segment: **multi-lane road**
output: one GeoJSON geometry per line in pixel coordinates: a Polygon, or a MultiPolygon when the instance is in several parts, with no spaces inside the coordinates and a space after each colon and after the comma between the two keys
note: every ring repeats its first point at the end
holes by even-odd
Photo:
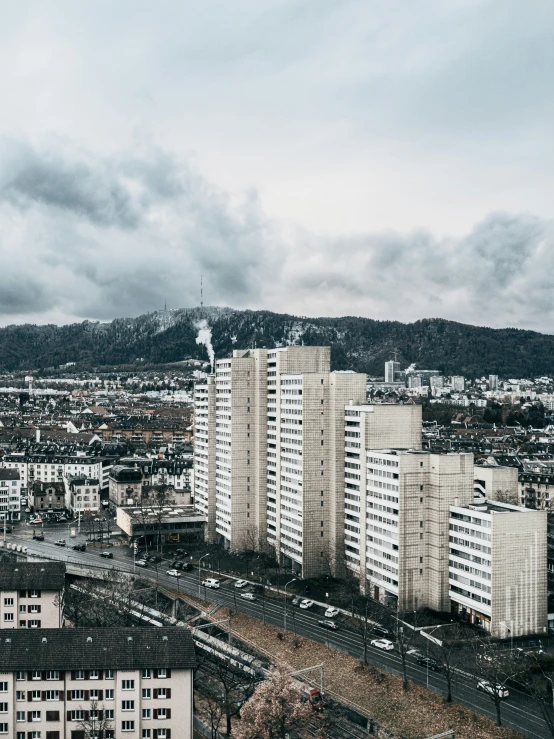
{"type": "MultiPolygon", "coordinates": [[[[157,572],[153,569],[136,569],[135,573],[144,579],[157,580],[160,586],[193,595],[200,596],[206,600],[229,607],[271,624],[284,628],[285,614],[285,600],[276,598],[257,599],[253,602],[242,599],[238,590],[234,586],[234,580],[211,573],[205,575],[219,578],[222,584],[217,591],[201,586],[198,570],[182,574],[179,579],[166,575],[166,570],[171,568],[168,560],[157,565],[157,572]]],[[[36,541],[29,538],[28,529],[8,536],[8,541],[23,543],[28,547],[29,554],[37,554],[47,558],[89,567],[93,566],[108,570],[113,569],[132,574],[134,570],[133,559],[126,547],[114,547],[109,550],[114,553],[114,559],[103,559],[100,555],[100,550],[88,550],[84,553],[73,551],[70,546],[76,540],[68,540],[68,548],[56,546],[53,541],[63,534],[57,526],[56,531],[48,533],[45,541],[36,541]]],[[[295,630],[298,635],[323,643],[360,659],[364,651],[362,635],[343,627],[336,631],[324,630],[317,622],[323,618],[322,608],[314,607],[307,611],[292,606],[289,601],[286,611],[288,631],[295,630]]],[[[537,707],[533,705],[525,694],[512,688],[509,697],[502,705],[502,720],[504,725],[512,728],[533,739],[545,739],[551,735],[537,707]]],[[[477,690],[477,678],[462,673],[457,675],[453,687],[453,696],[455,700],[495,720],[496,714],[491,698],[477,690]]],[[[442,675],[429,671],[410,660],[408,667],[408,677],[412,681],[442,695],[446,694],[445,680],[442,675]]],[[[382,669],[400,675],[402,670],[400,655],[396,650],[387,652],[369,646],[367,652],[368,662],[382,669]]]]}

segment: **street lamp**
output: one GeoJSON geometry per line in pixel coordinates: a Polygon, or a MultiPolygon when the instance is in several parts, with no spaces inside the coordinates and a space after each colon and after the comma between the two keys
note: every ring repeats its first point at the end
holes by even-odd
{"type": "Polygon", "coordinates": [[[209,556],[209,553],[206,553],[206,554],[199,558],[198,565],[198,597],[201,597],[201,586],[200,584],[201,580],[201,562],[204,558],[209,556]]]}
{"type": "Polygon", "coordinates": [[[284,629],[286,632],[287,626],[287,586],[291,584],[297,580],[297,578],[294,578],[285,584],[285,604],[284,615],[284,629]]]}

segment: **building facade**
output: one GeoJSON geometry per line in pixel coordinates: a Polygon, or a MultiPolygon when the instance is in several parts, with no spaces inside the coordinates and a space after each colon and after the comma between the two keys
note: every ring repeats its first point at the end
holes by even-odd
{"type": "Polygon", "coordinates": [[[90,479],[85,477],[69,475],[66,479],[65,487],[66,489],[66,508],[76,515],[88,512],[97,512],[100,508],[101,499],[100,483],[98,479],[90,479]]]}
{"type": "Polygon", "coordinates": [[[505,502],[519,505],[518,468],[498,465],[475,465],[474,470],[474,477],[475,503],[484,500],[505,502]]]}
{"type": "Polygon", "coordinates": [[[137,467],[129,467],[120,465],[116,465],[111,468],[109,479],[109,501],[111,505],[115,507],[140,504],[142,494],[143,474],[141,469],[137,467]]]}
{"type": "Polygon", "coordinates": [[[6,468],[0,468],[0,522],[5,520],[10,521],[15,521],[19,520],[21,516],[22,496],[22,488],[19,470],[6,468]]]}
{"type": "Polygon", "coordinates": [[[0,639],[0,663],[2,667],[0,678],[0,734],[15,739],[87,739],[94,736],[110,739],[121,736],[131,739],[193,739],[192,720],[193,671],[195,664],[194,648],[190,631],[182,629],[99,628],[95,629],[48,629],[7,632],[0,639]]]}
{"type": "Polygon", "coordinates": [[[360,539],[360,579],[369,594],[396,607],[399,612],[428,608],[439,611],[448,611],[450,607],[448,581],[448,548],[446,544],[450,504],[457,502],[471,503],[473,499],[473,456],[469,454],[440,454],[394,450],[368,450],[366,455],[365,474],[366,478],[365,537],[360,539]]]}
{"type": "Polygon", "coordinates": [[[14,564],[0,563],[0,629],[60,628],[63,622],[63,596],[65,584],[65,565],[59,562],[25,563],[18,562],[14,564]]]}
{"type": "Polygon", "coordinates": [[[547,513],[504,503],[488,502],[481,505],[451,506],[449,526],[449,592],[452,613],[489,631],[493,636],[501,638],[530,635],[545,634],[547,630],[547,513]]]}
{"type": "Polygon", "coordinates": [[[31,485],[30,492],[29,503],[34,509],[36,513],[46,513],[61,512],[65,510],[65,486],[63,482],[48,482],[36,481],[31,485]]]}
{"type": "Polygon", "coordinates": [[[344,406],[347,401],[364,402],[366,393],[366,375],[347,372],[330,372],[330,349],[326,347],[293,347],[280,349],[235,350],[231,358],[217,360],[214,375],[196,388],[195,504],[208,518],[207,536],[235,550],[271,548],[294,570],[306,576],[328,569],[330,558],[342,558],[342,492],[344,406]]]}

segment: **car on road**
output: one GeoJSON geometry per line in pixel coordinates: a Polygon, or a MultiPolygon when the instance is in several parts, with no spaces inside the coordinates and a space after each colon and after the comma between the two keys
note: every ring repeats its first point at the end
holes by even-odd
{"type": "Polygon", "coordinates": [[[394,644],[390,640],[384,639],[377,639],[370,642],[371,646],[383,650],[389,651],[394,649],[394,644]]]}
{"type": "Polygon", "coordinates": [[[64,539],[59,539],[54,542],[57,546],[65,547],[66,545],[66,540],[64,539]]]}
{"type": "Polygon", "coordinates": [[[220,585],[220,581],[216,579],[210,578],[208,578],[202,581],[202,586],[215,589],[219,589],[220,585]]]}
{"type": "Polygon", "coordinates": [[[302,598],[298,596],[296,596],[292,599],[291,604],[294,606],[299,606],[302,601],[302,598]]]}
{"type": "Polygon", "coordinates": [[[240,597],[246,600],[253,601],[257,600],[254,594],[249,592],[244,592],[246,593],[241,593],[240,597]]]}
{"type": "Polygon", "coordinates": [[[181,557],[188,556],[189,556],[189,552],[181,548],[179,548],[175,550],[175,554],[181,557]]]}
{"type": "Polygon", "coordinates": [[[314,604],[313,600],[305,599],[300,603],[300,609],[307,609],[311,608],[314,604]]]}
{"type": "Polygon", "coordinates": [[[319,619],[318,624],[324,628],[332,630],[339,630],[339,626],[332,620],[326,619],[324,620],[320,620],[319,619]]]}
{"type": "Polygon", "coordinates": [[[179,570],[175,569],[171,569],[166,571],[168,572],[166,573],[168,576],[177,577],[181,577],[181,573],[179,570]]]}
{"type": "Polygon", "coordinates": [[[142,559],[140,560],[138,560],[135,562],[136,566],[142,567],[143,568],[147,568],[148,566],[148,562],[142,559]]]}
{"type": "Polygon", "coordinates": [[[73,545],[72,549],[76,551],[80,551],[82,552],[86,551],[86,544],[82,543],[84,544],[77,544],[73,545]]]}
{"type": "Polygon", "coordinates": [[[373,627],[372,632],[378,636],[383,637],[389,637],[390,635],[390,631],[384,627],[380,625],[377,625],[373,627]]]}
{"type": "Polygon", "coordinates": [[[112,559],[114,555],[113,554],[112,552],[104,551],[100,553],[100,555],[101,557],[108,558],[112,559]]]}
{"type": "Polygon", "coordinates": [[[64,516],[61,516],[56,519],[58,523],[59,522],[67,522],[68,520],[68,518],[64,516]]]}
{"type": "Polygon", "coordinates": [[[330,606],[326,609],[325,614],[324,614],[326,618],[330,618],[332,619],[339,615],[340,612],[337,608],[330,606]]]}
{"type": "Polygon", "coordinates": [[[29,523],[32,525],[39,525],[43,524],[43,520],[41,518],[37,518],[35,519],[31,519],[29,523]]]}
{"type": "Polygon", "coordinates": [[[477,689],[490,695],[494,695],[496,693],[497,696],[502,699],[509,697],[509,691],[506,687],[501,684],[494,685],[490,681],[486,680],[480,680],[477,685],[477,689]]]}
{"type": "Polygon", "coordinates": [[[41,531],[33,531],[33,539],[36,540],[44,541],[45,538],[43,532],[41,531]]]}
{"type": "Polygon", "coordinates": [[[234,587],[240,589],[245,587],[249,584],[248,583],[246,580],[240,579],[238,580],[237,580],[234,587]]]}
{"type": "Polygon", "coordinates": [[[434,659],[430,657],[425,656],[421,656],[416,659],[417,664],[430,670],[437,672],[442,670],[442,665],[434,659]]]}
{"type": "Polygon", "coordinates": [[[189,562],[183,562],[179,564],[178,569],[179,569],[183,571],[191,571],[192,569],[192,564],[189,562]]]}

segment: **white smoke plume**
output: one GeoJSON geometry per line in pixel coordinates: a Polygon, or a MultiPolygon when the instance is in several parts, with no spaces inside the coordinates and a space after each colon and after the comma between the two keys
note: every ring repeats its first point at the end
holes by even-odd
{"type": "Polygon", "coordinates": [[[194,325],[198,330],[198,335],[196,339],[196,343],[205,345],[208,353],[212,372],[214,371],[215,357],[211,339],[212,337],[212,333],[210,328],[206,319],[203,319],[194,325]]]}
{"type": "Polygon", "coordinates": [[[414,372],[416,367],[416,363],[413,363],[407,367],[405,371],[405,374],[410,374],[414,372]]]}

